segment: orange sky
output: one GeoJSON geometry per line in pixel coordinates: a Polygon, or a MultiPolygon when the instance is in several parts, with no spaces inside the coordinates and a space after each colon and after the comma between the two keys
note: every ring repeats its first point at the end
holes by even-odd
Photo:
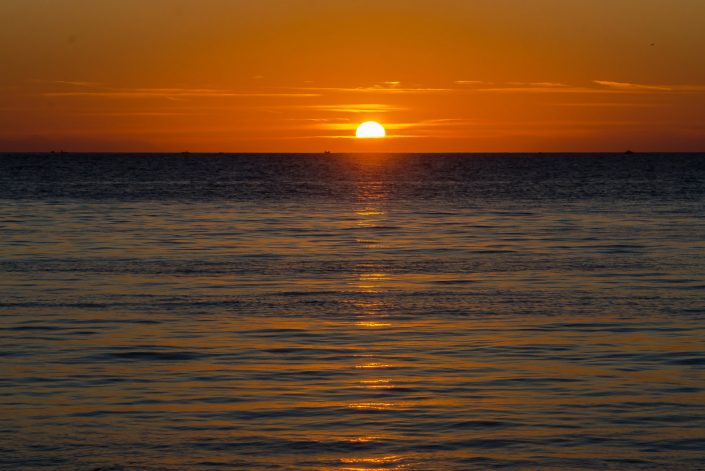
{"type": "Polygon", "coordinates": [[[0,151],[63,149],[77,151],[207,151],[211,152],[430,151],[612,151],[705,150],[705,0],[125,0],[0,0],[0,151]],[[384,123],[389,137],[383,140],[354,140],[355,126],[366,119],[384,123]]]}

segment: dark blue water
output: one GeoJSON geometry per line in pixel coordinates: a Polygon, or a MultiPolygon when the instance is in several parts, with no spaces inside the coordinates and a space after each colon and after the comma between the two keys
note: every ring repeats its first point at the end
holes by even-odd
{"type": "Polygon", "coordinates": [[[624,469],[703,469],[705,458],[705,176],[705,154],[608,155],[5,155],[0,155],[0,465],[1,469],[122,470],[300,469],[305,470],[624,469]]]}

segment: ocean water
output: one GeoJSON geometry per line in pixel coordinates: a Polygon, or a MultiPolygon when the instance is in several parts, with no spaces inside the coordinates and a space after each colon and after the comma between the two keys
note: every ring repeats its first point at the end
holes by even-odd
{"type": "Polygon", "coordinates": [[[535,469],[705,469],[705,155],[667,154],[627,155],[8,155],[0,155],[0,468],[16,470],[410,470],[535,469]]]}

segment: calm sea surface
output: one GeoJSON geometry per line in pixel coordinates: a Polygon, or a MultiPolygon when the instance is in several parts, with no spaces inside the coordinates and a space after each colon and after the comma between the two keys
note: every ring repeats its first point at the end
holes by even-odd
{"type": "Polygon", "coordinates": [[[705,469],[705,155],[6,155],[0,155],[0,468],[76,470],[456,470],[498,468],[551,469],[705,469]]]}

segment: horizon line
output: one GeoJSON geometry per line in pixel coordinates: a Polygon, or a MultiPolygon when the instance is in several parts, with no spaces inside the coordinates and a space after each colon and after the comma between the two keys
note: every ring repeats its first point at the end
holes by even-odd
{"type": "Polygon", "coordinates": [[[273,152],[261,151],[139,151],[70,151],[66,150],[34,151],[0,151],[0,155],[16,154],[35,155],[101,154],[108,155],[180,155],[184,156],[205,155],[375,155],[379,154],[392,155],[417,155],[421,154],[434,155],[455,155],[459,154],[470,155],[553,155],[567,154],[576,155],[598,154],[617,155],[672,154],[705,154],[705,150],[692,151],[676,150],[678,151],[661,150],[637,151],[628,149],[619,151],[612,150],[590,151],[431,151],[379,152],[364,151],[360,152],[336,152],[332,151],[314,152],[291,152],[277,151],[273,152]]]}

